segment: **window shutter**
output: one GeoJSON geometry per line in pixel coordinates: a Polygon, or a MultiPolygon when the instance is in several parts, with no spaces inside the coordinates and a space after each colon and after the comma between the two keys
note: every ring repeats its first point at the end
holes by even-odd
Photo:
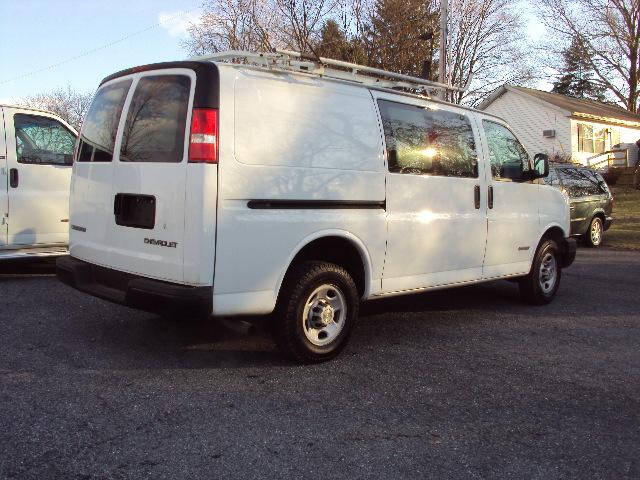
{"type": "Polygon", "coordinates": [[[611,147],[614,148],[619,146],[621,141],[620,136],[620,130],[616,128],[612,128],[611,131],[611,147]]]}
{"type": "Polygon", "coordinates": [[[584,136],[583,124],[579,123],[577,124],[578,130],[578,151],[582,152],[584,150],[583,146],[584,136]]]}

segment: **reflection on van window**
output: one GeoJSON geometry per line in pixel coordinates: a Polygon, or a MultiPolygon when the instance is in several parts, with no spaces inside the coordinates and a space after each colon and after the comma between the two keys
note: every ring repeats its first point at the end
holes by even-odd
{"type": "Polygon", "coordinates": [[[46,117],[22,114],[15,114],[14,119],[16,141],[17,161],[20,163],[58,165],[71,165],[74,146],[76,138],[74,134],[56,120],[46,117]]]}
{"type": "Polygon", "coordinates": [[[491,169],[493,178],[503,180],[519,180],[523,178],[522,173],[530,170],[530,166],[529,157],[526,151],[511,131],[505,127],[492,121],[483,120],[483,124],[487,140],[488,146],[491,169]]]}
{"type": "Polygon", "coordinates": [[[119,122],[126,96],[132,81],[126,80],[104,87],[98,91],[83,122],[77,161],[82,162],[108,162],[112,160],[116,135],[119,122]]]}
{"type": "Polygon", "coordinates": [[[179,162],[183,159],[184,141],[190,86],[190,78],[183,75],[165,75],[159,76],[143,77],[139,82],[134,93],[128,112],[123,135],[121,150],[120,161],[139,162],[179,162]]]}
{"type": "Polygon", "coordinates": [[[416,174],[426,174],[457,177],[477,177],[478,173],[474,138],[471,125],[467,117],[461,114],[444,110],[432,110],[417,106],[382,100],[378,101],[382,117],[388,155],[389,171],[394,172],[416,174]]]}

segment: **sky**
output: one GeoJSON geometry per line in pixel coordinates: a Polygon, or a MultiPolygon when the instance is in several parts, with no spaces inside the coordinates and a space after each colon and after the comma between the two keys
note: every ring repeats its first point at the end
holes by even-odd
{"type": "MultiPolygon", "coordinates": [[[[114,72],[137,65],[188,58],[188,54],[181,44],[187,36],[187,27],[198,18],[203,0],[0,0],[0,18],[3,26],[0,44],[0,103],[12,103],[12,100],[69,86],[82,92],[94,92],[101,79],[114,72]]],[[[523,15],[526,20],[526,34],[535,40],[544,34],[544,28],[524,6],[523,15]]]]}

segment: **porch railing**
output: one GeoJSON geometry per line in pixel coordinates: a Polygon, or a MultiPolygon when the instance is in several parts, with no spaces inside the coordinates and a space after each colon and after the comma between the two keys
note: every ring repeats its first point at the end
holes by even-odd
{"type": "Polygon", "coordinates": [[[632,166],[629,164],[628,149],[613,149],[587,158],[587,165],[592,168],[597,169],[603,168],[606,164],[607,171],[611,167],[623,166],[626,167],[632,166]]]}

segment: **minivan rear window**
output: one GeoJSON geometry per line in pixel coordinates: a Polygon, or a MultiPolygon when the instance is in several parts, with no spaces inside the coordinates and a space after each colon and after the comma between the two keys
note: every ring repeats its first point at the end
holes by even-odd
{"type": "Polygon", "coordinates": [[[108,85],[98,91],[93,100],[82,126],[81,137],[78,152],[77,162],[108,162],[112,160],[117,129],[125,100],[132,81],[130,79],[108,85]]]}
{"type": "Polygon", "coordinates": [[[601,195],[607,193],[606,184],[598,178],[596,173],[586,169],[572,168],[571,167],[558,169],[559,174],[563,184],[568,193],[571,198],[583,197],[591,195],[601,195]]]}
{"type": "Polygon", "coordinates": [[[183,157],[186,122],[191,81],[189,77],[184,75],[160,75],[143,77],[139,81],[130,104],[124,129],[119,161],[126,162],[181,162],[183,157]]]}

